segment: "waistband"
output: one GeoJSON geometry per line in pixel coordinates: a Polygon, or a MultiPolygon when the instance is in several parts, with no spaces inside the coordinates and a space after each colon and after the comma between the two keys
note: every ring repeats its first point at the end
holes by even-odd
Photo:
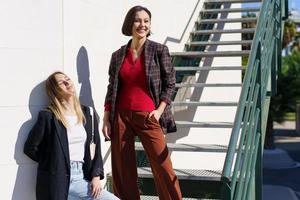
{"type": "Polygon", "coordinates": [[[83,162],[81,161],[70,161],[70,167],[73,168],[82,168],[83,164],[83,162]]]}

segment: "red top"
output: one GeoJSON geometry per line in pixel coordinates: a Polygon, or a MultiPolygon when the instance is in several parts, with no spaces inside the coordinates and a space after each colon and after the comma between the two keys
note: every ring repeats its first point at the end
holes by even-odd
{"type": "MultiPolygon", "coordinates": [[[[128,48],[126,56],[122,64],[119,74],[120,87],[120,91],[117,97],[116,108],[137,111],[146,111],[150,112],[155,109],[155,105],[152,99],[147,86],[146,81],[146,77],[144,60],[144,56],[143,51],[134,63],[132,49],[128,48]]],[[[104,110],[109,111],[111,106],[110,104],[106,104],[104,110]]]]}

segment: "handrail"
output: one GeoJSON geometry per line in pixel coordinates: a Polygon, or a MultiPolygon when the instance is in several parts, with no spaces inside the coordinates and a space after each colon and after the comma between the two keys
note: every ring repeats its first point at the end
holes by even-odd
{"type": "Polygon", "coordinates": [[[280,65],[282,24],[287,15],[286,8],[287,4],[287,0],[263,0],[260,10],[258,20],[246,71],[244,79],[238,107],[236,113],[228,149],[226,156],[221,179],[223,184],[223,195],[224,199],[247,199],[250,194],[251,187],[256,187],[255,191],[257,196],[261,196],[261,180],[256,180],[254,186],[253,178],[261,179],[261,164],[261,160],[263,145],[263,140],[265,131],[266,117],[268,112],[269,106],[268,96],[270,88],[276,89],[276,80],[278,65],[280,65]],[[275,86],[271,87],[270,83],[275,86]],[[252,168],[256,168],[254,172],[252,168]]]}

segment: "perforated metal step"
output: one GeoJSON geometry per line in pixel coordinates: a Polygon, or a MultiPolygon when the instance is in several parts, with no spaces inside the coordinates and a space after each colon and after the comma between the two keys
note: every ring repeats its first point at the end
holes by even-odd
{"type": "Polygon", "coordinates": [[[257,20],[257,18],[226,18],[222,19],[202,19],[198,21],[194,22],[197,23],[203,24],[216,23],[240,23],[245,22],[243,23],[250,22],[256,22],[257,20]]]}
{"type": "Polygon", "coordinates": [[[242,51],[209,51],[205,52],[197,51],[179,52],[173,52],[172,51],[171,56],[184,57],[198,58],[205,57],[229,57],[242,56],[246,56],[250,54],[250,51],[246,50],[242,51]]]}
{"type": "Polygon", "coordinates": [[[177,88],[188,87],[198,87],[196,88],[203,87],[240,87],[243,85],[239,83],[177,83],[179,84],[175,84],[176,89],[177,88]]]}
{"type": "MultiPolygon", "coordinates": [[[[185,180],[199,180],[216,181],[220,181],[222,173],[221,171],[213,170],[204,170],[186,169],[174,169],[175,172],[178,178],[178,179],[185,180]]],[[[143,178],[151,178],[153,177],[152,173],[151,168],[147,167],[138,167],[138,177],[143,178]]]]}
{"type": "Polygon", "coordinates": [[[202,128],[200,127],[209,128],[231,128],[233,127],[233,123],[229,122],[198,122],[182,121],[176,121],[177,128],[202,128]]]}
{"type": "MultiPolygon", "coordinates": [[[[212,152],[217,153],[215,152],[222,153],[228,152],[227,151],[227,146],[223,145],[211,144],[183,144],[167,143],[167,144],[169,151],[179,151],[198,152],[212,152]]],[[[135,149],[138,150],[145,150],[140,142],[136,142],[135,145],[135,149]]]]}
{"type": "Polygon", "coordinates": [[[200,12],[203,13],[219,13],[240,12],[259,12],[260,10],[260,8],[256,7],[250,7],[246,8],[247,7],[243,8],[232,8],[216,9],[205,9],[200,12]]]}
{"type": "Polygon", "coordinates": [[[194,66],[196,67],[190,66],[181,66],[179,67],[174,67],[176,71],[200,71],[217,70],[241,70],[244,68],[241,66],[206,66],[198,67],[194,66]]]}
{"type": "Polygon", "coordinates": [[[194,46],[205,46],[220,45],[218,46],[225,45],[250,45],[252,44],[252,40],[245,40],[241,41],[201,41],[191,42],[187,45],[194,46]]]}
{"type": "MultiPolygon", "coordinates": [[[[160,199],[156,196],[147,196],[143,195],[139,197],[142,199],[140,200],[158,200],[160,199]]],[[[215,199],[210,199],[196,198],[182,198],[182,200],[213,200],[215,199]]]]}
{"type": "Polygon", "coordinates": [[[206,0],[205,3],[256,3],[261,2],[261,0],[206,0]]]}
{"type": "Polygon", "coordinates": [[[206,102],[190,101],[174,101],[176,102],[172,102],[172,106],[237,106],[238,104],[238,102],[206,102]]]}
{"type": "Polygon", "coordinates": [[[219,29],[203,30],[199,30],[191,32],[191,34],[197,35],[202,34],[224,34],[241,33],[254,33],[255,31],[255,29],[253,28],[249,28],[245,29],[219,29]]]}

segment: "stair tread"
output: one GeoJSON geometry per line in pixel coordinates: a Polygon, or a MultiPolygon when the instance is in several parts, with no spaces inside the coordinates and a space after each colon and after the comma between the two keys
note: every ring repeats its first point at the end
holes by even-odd
{"type": "Polygon", "coordinates": [[[250,53],[250,51],[248,50],[244,50],[242,51],[208,51],[204,52],[198,51],[178,52],[173,52],[172,51],[171,56],[175,57],[173,56],[193,57],[223,57],[238,56],[249,55],[250,53]]]}
{"type": "Polygon", "coordinates": [[[255,3],[257,2],[258,3],[262,1],[260,0],[206,0],[205,3],[255,3]]]}
{"type": "Polygon", "coordinates": [[[203,30],[199,30],[191,32],[191,34],[205,34],[222,33],[253,33],[255,32],[255,28],[247,28],[245,29],[219,29],[203,30]]]}
{"type": "Polygon", "coordinates": [[[204,9],[200,12],[205,13],[217,13],[232,12],[259,12],[260,10],[260,8],[258,7],[247,7],[243,8],[233,8],[211,9],[204,9]]]}
{"type": "Polygon", "coordinates": [[[240,83],[179,83],[175,84],[176,89],[177,88],[184,87],[240,87],[243,85],[240,83]]]}
{"type": "Polygon", "coordinates": [[[192,46],[203,45],[233,45],[252,44],[252,40],[242,40],[240,41],[199,41],[191,42],[188,44],[192,46]]]}
{"type": "MultiPolygon", "coordinates": [[[[159,200],[159,197],[157,196],[143,195],[140,196],[141,200],[159,200]]],[[[196,198],[191,198],[183,197],[182,200],[213,200],[215,199],[210,199],[196,198]]]]}
{"type": "Polygon", "coordinates": [[[241,70],[244,68],[241,66],[211,66],[213,67],[208,66],[204,66],[200,67],[196,66],[176,66],[178,67],[174,67],[176,71],[200,71],[204,70],[202,71],[213,70],[241,70]]]}
{"type": "Polygon", "coordinates": [[[256,22],[257,20],[256,16],[251,18],[232,18],[216,19],[202,19],[198,21],[195,22],[198,23],[223,23],[227,22],[231,23],[236,22],[256,22]]]}
{"type": "Polygon", "coordinates": [[[204,127],[209,128],[207,127],[216,128],[231,128],[233,127],[233,123],[231,122],[206,122],[184,121],[177,121],[175,122],[178,128],[189,128],[200,127],[204,127]]]}
{"type": "MultiPolygon", "coordinates": [[[[205,180],[216,181],[220,181],[222,173],[222,171],[220,170],[212,170],[194,169],[174,169],[175,172],[178,178],[178,179],[185,180],[205,180]]],[[[151,178],[153,177],[152,173],[151,168],[147,167],[138,167],[138,177],[143,178],[151,178]]]]}
{"type": "Polygon", "coordinates": [[[189,106],[237,106],[238,104],[238,102],[229,102],[231,101],[224,102],[226,101],[222,102],[207,102],[191,101],[174,101],[176,102],[172,102],[172,106],[186,106],[184,105],[189,106]]]}
{"type": "MultiPolygon", "coordinates": [[[[169,151],[180,151],[199,152],[216,152],[220,153],[223,152],[223,153],[227,152],[228,147],[224,145],[212,144],[192,144],[174,143],[167,143],[167,144],[169,151]]],[[[141,143],[140,142],[136,142],[135,145],[135,149],[138,150],[143,150],[143,147],[141,143]]]]}

